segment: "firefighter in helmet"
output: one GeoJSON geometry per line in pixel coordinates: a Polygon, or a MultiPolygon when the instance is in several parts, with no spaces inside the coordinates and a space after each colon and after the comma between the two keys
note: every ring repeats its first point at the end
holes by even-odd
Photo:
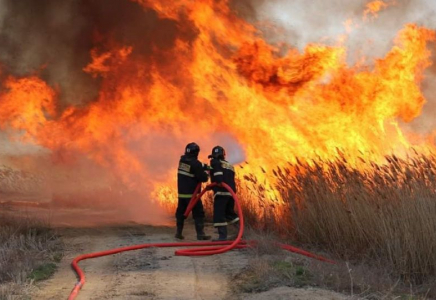
{"type": "MultiPolygon", "coordinates": [[[[185,154],[181,156],[178,168],[178,204],[176,212],[176,217],[177,231],[174,238],[180,239],[184,239],[182,233],[185,219],[184,214],[189,203],[198,184],[202,182],[207,182],[209,177],[207,172],[208,166],[202,163],[198,160],[198,155],[200,151],[200,147],[195,143],[189,143],[185,149],[185,154]]],[[[192,213],[195,223],[195,227],[198,240],[207,240],[211,239],[211,236],[207,236],[204,231],[204,222],[205,214],[201,198],[192,209],[192,213]]]]}
{"type": "MultiPolygon", "coordinates": [[[[227,240],[227,224],[237,224],[239,218],[234,209],[235,202],[230,192],[225,188],[221,186],[213,186],[214,198],[214,213],[213,218],[214,226],[217,227],[219,236],[217,240],[227,240]]],[[[226,153],[224,148],[220,146],[215,146],[212,150],[212,154],[208,156],[210,158],[211,174],[211,182],[219,184],[223,182],[230,186],[236,194],[235,174],[234,167],[229,162],[225,160],[226,153]]]]}

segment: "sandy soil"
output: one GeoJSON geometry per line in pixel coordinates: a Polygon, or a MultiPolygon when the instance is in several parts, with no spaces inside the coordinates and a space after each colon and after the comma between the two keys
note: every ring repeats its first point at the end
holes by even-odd
{"type": "MultiPolygon", "coordinates": [[[[300,289],[285,287],[275,288],[269,291],[257,294],[234,294],[232,287],[232,279],[246,267],[252,254],[247,250],[235,250],[220,255],[201,257],[189,257],[175,256],[174,251],[178,248],[154,248],[126,252],[114,255],[82,261],[80,265],[86,276],[86,283],[79,294],[77,300],[92,299],[142,299],[165,300],[186,300],[190,299],[235,300],[295,299],[299,300],[326,299],[347,299],[345,296],[328,291],[316,289],[300,289]]],[[[119,216],[119,212],[111,210],[51,208],[42,202],[36,203],[27,199],[7,199],[1,198],[0,205],[1,212],[33,218],[38,217],[57,227],[65,246],[65,253],[58,270],[52,278],[37,285],[31,299],[39,300],[54,299],[66,299],[77,281],[77,277],[69,265],[77,255],[137,244],[163,242],[177,242],[173,237],[174,233],[173,219],[161,220],[166,226],[146,226],[133,223],[129,226],[119,224],[129,224],[119,216]]],[[[185,228],[186,241],[194,241],[195,233],[193,224],[190,219],[185,228]]],[[[206,232],[216,235],[212,227],[207,227],[206,232]]]]}
{"type": "MultiPolygon", "coordinates": [[[[175,248],[156,248],[139,250],[85,261],[79,263],[86,275],[87,282],[80,292],[78,299],[229,299],[229,278],[247,264],[247,255],[242,251],[234,251],[221,255],[194,258],[174,256],[175,248]]],[[[32,299],[66,299],[77,280],[69,265],[72,259],[78,254],[104,250],[122,246],[144,243],[163,242],[174,242],[172,228],[135,226],[122,228],[76,229],[64,229],[62,232],[67,249],[66,254],[61,263],[59,270],[54,277],[40,285],[40,289],[33,295],[32,299]]],[[[187,237],[194,237],[193,227],[188,224],[187,237]]]]}
{"type": "MultiPolygon", "coordinates": [[[[213,299],[235,300],[240,299],[255,300],[278,299],[297,299],[301,300],[318,299],[347,299],[343,296],[329,291],[311,289],[296,289],[285,287],[276,288],[264,293],[233,295],[231,288],[231,278],[238,273],[247,265],[249,254],[246,250],[238,250],[219,255],[204,257],[182,257],[174,255],[175,248],[156,248],[133,251],[85,261],[79,263],[85,273],[87,282],[80,292],[78,299],[149,299],[158,300],[213,299]]],[[[74,285],[77,279],[70,266],[71,259],[80,254],[104,250],[122,246],[144,243],[163,242],[174,242],[173,235],[174,229],[167,227],[131,226],[129,227],[112,227],[88,229],[61,229],[61,233],[66,246],[66,252],[58,271],[52,278],[39,285],[32,298],[36,300],[55,299],[66,299],[74,285]]],[[[187,224],[185,235],[188,241],[194,237],[193,225],[187,224]]],[[[213,228],[206,228],[211,233],[213,228]]]]}

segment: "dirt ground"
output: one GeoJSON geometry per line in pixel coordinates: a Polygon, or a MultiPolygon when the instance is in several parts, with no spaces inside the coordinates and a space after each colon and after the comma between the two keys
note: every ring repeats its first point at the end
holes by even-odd
{"type": "MultiPolygon", "coordinates": [[[[228,276],[237,273],[247,262],[246,255],[240,251],[235,251],[220,255],[205,257],[180,257],[174,255],[175,248],[154,248],[133,251],[85,261],[79,263],[86,275],[86,282],[77,299],[226,299],[229,288],[228,276]]],[[[55,276],[42,284],[32,299],[65,299],[73,287],[76,281],[76,277],[70,267],[71,260],[79,254],[97,251],[135,244],[161,242],[174,242],[172,228],[162,227],[140,227],[84,229],[62,229],[63,238],[66,245],[66,253],[55,276]]],[[[187,230],[186,235],[194,237],[192,230],[187,230]]]]}
{"type": "MultiPolygon", "coordinates": [[[[321,289],[279,287],[257,294],[236,293],[231,281],[246,267],[253,254],[248,250],[235,250],[219,255],[199,257],[174,256],[174,251],[180,248],[148,248],[83,261],[79,263],[86,276],[86,283],[79,293],[78,300],[93,299],[110,299],[197,300],[255,300],[278,299],[314,300],[321,299],[348,299],[343,295],[321,289]]],[[[40,204],[34,204],[26,198],[23,202],[4,198],[0,203],[0,209],[11,214],[35,218],[48,219],[48,223],[56,227],[64,245],[64,255],[53,277],[36,285],[31,296],[32,300],[67,299],[76,282],[77,278],[70,265],[72,260],[78,255],[137,244],[175,242],[173,220],[161,220],[164,225],[156,226],[139,225],[133,222],[129,223],[117,217],[117,212],[91,209],[53,209],[40,204]]],[[[196,241],[193,221],[189,219],[184,231],[185,241],[196,241]]],[[[215,235],[213,227],[209,225],[205,228],[207,233],[215,235]]]]}
{"type": "MultiPolygon", "coordinates": [[[[79,262],[86,275],[86,283],[76,299],[151,299],[155,300],[216,299],[230,300],[243,299],[251,300],[282,299],[297,299],[301,300],[318,299],[346,299],[345,296],[328,291],[312,289],[297,289],[285,287],[276,288],[269,291],[257,294],[234,294],[231,288],[231,279],[246,266],[250,255],[247,250],[236,250],[220,255],[201,257],[183,257],[174,255],[175,248],[154,248],[133,251],[79,262]]],[[[139,226],[125,226],[123,227],[106,227],[81,229],[75,228],[59,229],[65,244],[66,251],[58,270],[52,278],[40,284],[32,295],[32,299],[38,300],[53,299],[66,299],[77,280],[76,276],[69,265],[75,256],[80,254],[104,250],[124,246],[144,243],[165,242],[174,242],[173,234],[175,228],[165,227],[139,226]]],[[[192,224],[187,224],[185,232],[188,241],[194,241],[194,232],[192,224]]],[[[212,233],[212,227],[206,230],[212,233]]]]}

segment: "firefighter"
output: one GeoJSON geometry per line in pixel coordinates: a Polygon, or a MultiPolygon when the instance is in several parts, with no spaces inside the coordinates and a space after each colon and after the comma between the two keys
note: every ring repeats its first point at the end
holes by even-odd
{"type": "MultiPolygon", "coordinates": [[[[177,231],[174,238],[181,239],[185,238],[182,234],[185,219],[184,214],[189,203],[198,184],[202,182],[207,182],[209,177],[207,172],[208,166],[202,163],[198,160],[198,155],[200,151],[200,147],[195,143],[189,143],[185,149],[185,154],[181,156],[178,168],[178,206],[176,212],[176,217],[177,231]]],[[[204,231],[204,222],[205,214],[201,198],[192,209],[192,213],[195,223],[195,227],[198,240],[207,240],[211,239],[211,236],[206,235],[204,231]]]]}
{"type": "MultiPolygon", "coordinates": [[[[234,209],[235,202],[230,192],[225,188],[221,186],[213,186],[214,198],[214,212],[213,219],[214,225],[218,230],[219,237],[216,239],[220,241],[227,240],[227,225],[237,223],[239,218],[234,209]]],[[[225,160],[226,153],[224,148],[220,146],[215,146],[212,150],[212,154],[208,156],[210,158],[211,174],[211,182],[219,184],[223,182],[230,186],[236,194],[235,174],[234,167],[229,162],[225,160]]]]}

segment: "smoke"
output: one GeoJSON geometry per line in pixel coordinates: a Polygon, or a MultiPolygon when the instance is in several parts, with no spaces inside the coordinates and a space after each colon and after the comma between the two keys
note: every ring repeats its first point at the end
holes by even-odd
{"type": "Polygon", "coordinates": [[[95,99],[99,90],[100,82],[82,70],[90,61],[90,49],[97,48],[102,51],[114,44],[128,45],[133,47],[134,55],[149,56],[154,48],[163,50],[172,47],[176,37],[183,39],[191,39],[195,37],[194,26],[181,27],[174,21],[167,19],[160,19],[154,10],[145,10],[138,4],[131,1],[121,0],[112,0],[108,6],[107,1],[101,0],[48,0],[44,1],[30,0],[17,1],[11,0],[0,0],[0,60],[6,71],[15,75],[22,76],[37,71],[41,77],[51,85],[59,88],[60,100],[62,104],[84,104],[95,99]]]}
{"type": "MultiPolygon", "coordinates": [[[[363,13],[368,0],[353,1],[343,0],[335,0],[331,1],[317,0],[310,1],[298,0],[291,1],[281,0],[264,1],[258,0],[250,0],[235,6],[240,8],[242,15],[249,20],[260,25],[261,30],[267,40],[272,43],[285,43],[302,51],[308,43],[321,43],[336,46],[345,34],[346,38],[344,45],[348,48],[347,59],[348,63],[352,64],[364,57],[367,63],[371,65],[371,60],[383,57],[392,48],[393,42],[398,32],[408,23],[412,23],[432,29],[436,29],[436,3],[431,0],[408,0],[384,1],[389,5],[378,13],[378,17],[369,16],[364,20],[363,13]],[[350,21],[351,31],[347,30],[345,22],[350,21]]],[[[426,135],[436,130],[436,121],[434,117],[436,110],[436,87],[433,83],[436,79],[436,67],[434,66],[426,71],[422,86],[422,90],[427,101],[420,116],[409,124],[403,124],[404,128],[426,135]]],[[[435,44],[429,46],[434,53],[435,44]]]]}
{"type": "Polygon", "coordinates": [[[339,36],[347,35],[346,45],[349,50],[350,62],[364,55],[371,58],[383,56],[392,46],[392,42],[398,32],[407,23],[413,23],[430,28],[436,28],[436,17],[434,17],[435,5],[431,0],[414,0],[384,1],[390,5],[378,12],[378,17],[368,16],[364,21],[363,14],[367,0],[356,1],[338,0],[331,1],[313,0],[309,6],[305,0],[288,1],[280,0],[251,2],[256,4],[255,8],[256,20],[261,23],[267,20],[270,25],[280,28],[271,35],[267,34],[266,38],[274,42],[284,42],[302,51],[308,43],[337,44],[339,36]],[[347,32],[345,22],[351,20],[351,32],[347,32]]]}
{"type": "Polygon", "coordinates": [[[40,73],[42,78],[50,84],[61,88],[61,100],[68,103],[78,103],[85,101],[85,97],[95,95],[96,90],[81,69],[88,59],[89,54],[85,50],[91,46],[87,35],[80,37],[84,30],[85,21],[78,12],[77,1],[16,1],[2,0],[0,5],[5,9],[6,13],[1,20],[0,29],[0,41],[2,45],[0,52],[0,59],[6,71],[18,76],[22,76],[35,72],[40,73]]]}

